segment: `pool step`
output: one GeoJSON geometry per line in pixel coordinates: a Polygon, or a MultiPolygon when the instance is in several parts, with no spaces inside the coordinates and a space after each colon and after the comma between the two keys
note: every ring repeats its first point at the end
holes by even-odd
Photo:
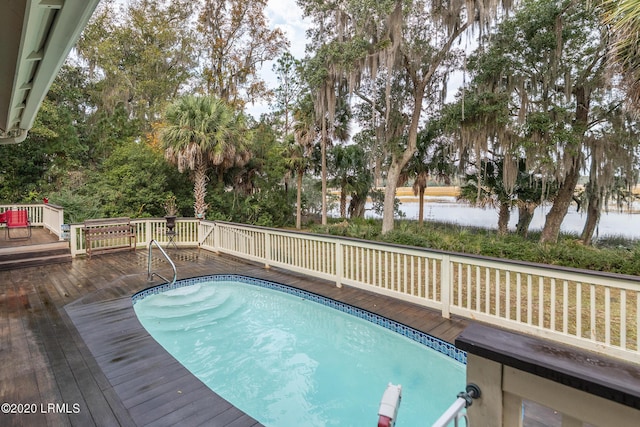
{"type": "Polygon", "coordinates": [[[43,265],[71,262],[72,259],[69,242],[59,242],[43,244],[2,248],[0,250],[0,271],[43,265]]]}

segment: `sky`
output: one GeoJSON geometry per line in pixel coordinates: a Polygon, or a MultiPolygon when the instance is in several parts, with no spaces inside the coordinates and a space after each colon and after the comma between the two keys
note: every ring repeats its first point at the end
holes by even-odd
{"type": "MultiPolygon", "coordinates": [[[[279,28],[285,33],[287,38],[290,42],[289,52],[297,59],[303,59],[305,52],[306,36],[305,32],[309,24],[303,20],[302,13],[295,0],[269,0],[266,10],[266,14],[272,28],[279,28]]],[[[273,88],[277,86],[277,81],[272,69],[274,61],[270,61],[262,65],[261,74],[269,87],[273,88]]],[[[267,103],[260,103],[253,105],[247,105],[247,112],[257,119],[259,119],[260,115],[269,111],[269,107],[267,103]]]]}
{"type": "Polygon", "coordinates": [[[302,13],[295,0],[269,0],[266,12],[272,28],[280,28],[285,32],[291,44],[289,49],[291,54],[298,59],[304,57],[304,52],[306,41],[306,37],[305,32],[309,24],[303,20],[302,13]]]}

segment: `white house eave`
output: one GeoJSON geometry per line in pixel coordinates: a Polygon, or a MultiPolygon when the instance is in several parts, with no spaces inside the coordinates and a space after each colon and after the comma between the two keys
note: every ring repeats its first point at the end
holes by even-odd
{"type": "Polygon", "coordinates": [[[100,0],[30,0],[24,1],[0,0],[9,12],[0,15],[0,27],[4,28],[1,43],[7,45],[0,47],[0,51],[8,62],[0,76],[3,85],[0,89],[0,102],[5,104],[0,107],[0,144],[6,144],[22,142],[33,125],[36,115],[47,92],[70,51],[76,42],[100,0]],[[24,15],[21,21],[16,22],[16,16],[24,15]]]}

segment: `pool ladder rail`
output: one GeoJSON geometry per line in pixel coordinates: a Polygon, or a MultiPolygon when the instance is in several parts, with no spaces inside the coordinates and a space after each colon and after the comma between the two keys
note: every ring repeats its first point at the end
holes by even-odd
{"type": "Polygon", "coordinates": [[[466,390],[458,394],[456,400],[431,427],[446,427],[453,421],[455,427],[459,427],[461,418],[465,420],[465,425],[468,426],[470,425],[466,411],[462,413],[462,410],[467,408],[472,405],[474,399],[477,399],[481,397],[480,388],[476,385],[471,383],[466,386],[466,390]]]}
{"type": "Polygon", "coordinates": [[[148,254],[148,270],[147,281],[149,282],[153,281],[153,277],[156,276],[168,283],[170,281],[158,273],[151,271],[152,257],[152,252],[154,243],[172,267],[173,273],[173,278],[170,283],[172,285],[176,282],[177,276],[177,272],[176,267],[174,263],[165,251],[156,240],[152,239],[149,243],[148,254]]]}
{"type": "MultiPolygon", "coordinates": [[[[480,398],[481,394],[480,389],[477,385],[471,383],[466,386],[466,390],[458,394],[456,400],[431,427],[447,427],[453,421],[455,427],[460,426],[460,420],[465,419],[465,426],[469,426],[469,420],[466,413],[462,411],[472,405],[473,400],[480,398]]],[[[378,412],[378,427],[393,427],[395,426],[402,395],[402,386],[389,383],[383,395],[378,412]]]]}

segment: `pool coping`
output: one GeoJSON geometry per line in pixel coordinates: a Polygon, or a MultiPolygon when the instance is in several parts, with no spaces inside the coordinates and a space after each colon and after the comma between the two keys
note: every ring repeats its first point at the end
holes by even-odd
{"type": "Polygon", "coordinates": [[[215,274],[182,279],[172,283],[166,283],[147,288],[138,292],[131,296],[132,306],[148,296],[159,294],[166,291],[194,285],[199,283],[208,282],[227,281],[231,280],[279,291],[315,302],[378,325],[438,352],[466,366],[467,362],[467,353],[452,344],[409,326],[363,309],[320,295],[276,282],[239,274],[215,274]]]}

